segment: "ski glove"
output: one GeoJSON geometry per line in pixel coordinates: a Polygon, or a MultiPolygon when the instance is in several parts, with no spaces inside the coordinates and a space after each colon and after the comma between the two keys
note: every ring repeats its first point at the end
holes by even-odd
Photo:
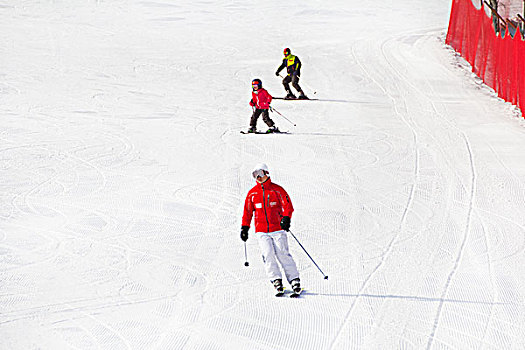
{"type": "Polygon", "coordinates": [[[289,231],[290,226],[291,222],[291,218],[288,216],[283,216],[281,221],[280,224],[281,228],[286,231],[289,231]]]}
{"type": "Polygon", "coordinates": [[[242,226],[241,228],[241,232],[240,236],[242,241],[246,242],[248,239],[248,232],[250,227],[248,226],[242,226]]]}
{"type": "Polygon", "coordinates": [[[274,74],[277,76],[279,76],[279,71],[278,71],[274,74]]]}

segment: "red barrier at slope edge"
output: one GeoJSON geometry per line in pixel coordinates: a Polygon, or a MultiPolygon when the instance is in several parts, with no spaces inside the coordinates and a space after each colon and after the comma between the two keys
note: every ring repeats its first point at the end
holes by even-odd
{"type": "Polygon", "coordinates": [[[479,10],[474,7],[471,0],[453,0],[451,13],[446,43],[450,45],[458,52],[471,64],[473,72],[497,92],[498,96],[520,108],[525,118],[525,44],[518,31],[513,39],[509,34],[503,38],[495,33],[492,23],[492,19],[486,15],[483,7],[479,10]]]}

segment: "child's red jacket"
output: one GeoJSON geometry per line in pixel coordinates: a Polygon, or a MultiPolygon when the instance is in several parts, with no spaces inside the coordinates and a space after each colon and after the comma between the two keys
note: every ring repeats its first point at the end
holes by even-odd
{"type": "Polygon", "coordinates": [[[263,88],[260,89],[256,91],[252,91],[252,99],[250,102],[250,106],[254,106],[258,109],[269,109],[271,101],[272,101],[272,96],[263,88]]]}

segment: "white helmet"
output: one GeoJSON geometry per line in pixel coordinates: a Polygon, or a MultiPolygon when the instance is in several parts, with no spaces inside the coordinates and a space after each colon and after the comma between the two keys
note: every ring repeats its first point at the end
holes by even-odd
{"type": "Polygon", "coordinates": [[[268,166],[264,163],[259,163],[253,168],[252,172],[252,176],[255,178],[257,178],[257,176],[269,175],[269,173],[268,166]]]}

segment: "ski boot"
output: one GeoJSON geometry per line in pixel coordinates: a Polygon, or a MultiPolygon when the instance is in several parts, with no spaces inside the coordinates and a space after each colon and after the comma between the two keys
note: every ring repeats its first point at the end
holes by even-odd
{"type": "Polygon", "coordinates": [[[256,128],[254,127],[250,127],[247,131],[246,133],[256,133],[256,128]]]}
{"type": "Polygon", "coordinates": [[[290,282],[290,284],[292,288],[293,293],[292,297],[296,297],[299,296],[302,291],[302,289],[300,284],[300,280],[298,277],[290,282]]]}
{"type": "Polygon", "coordinates": [[[272,126],[265,132],[268,133],[278,133],[280,132],[278,128],[276,126],[272,126]]]}
{"type": "Polygon", "coordinates": [[[272,282],[272,283],[276,290],[276,294],[275,295],[279,297],[280,296],[284,295],[284,287],[282,283],[282,279],[277,279],[272,282]]]}
{"type": "Polygon", "coordinates": [[[298,99],[302,100],[306,100],[309,99],[302,91],[301,93],[298,98],[298,99]]]}
{"type": "Polygon", "coordinates": [[[292,100],[297,98],[296,97],[291,91],[288,91],[288,92],[284,99],[288,100],[292,100]]]}

